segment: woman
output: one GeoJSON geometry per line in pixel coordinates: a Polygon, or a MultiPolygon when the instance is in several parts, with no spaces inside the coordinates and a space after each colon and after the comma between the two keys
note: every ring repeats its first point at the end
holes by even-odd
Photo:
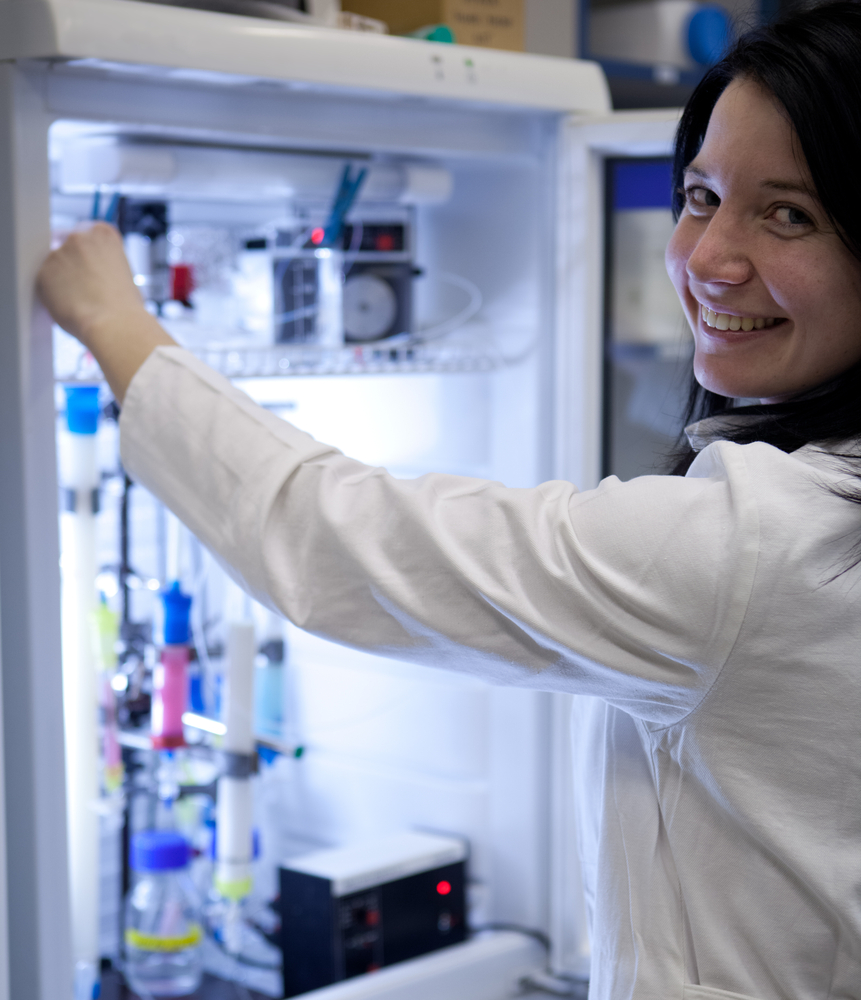
{"type": "Polygon", "coordinates": [[[746,37],[701,83],[681,122],[676,161],[679,219],[667,262],[695,336],[696,411],[713,416],[692,428],[685,475],[609,481],[586,493],[558,481],[528,491],[447,475],[402,482],[346,458],[257,407],[173,343],[142,307],[114,232],[103,225],[74,236],[46,261],[39,292],[59,323],[94,351],[119,401],[125,465],[240,575],[251,592],[312,632],[379,653],[473,672],[498,681],[583,694],[576,732],[584,877],[592,921],[594,998],[813,1000],[861,997],[861,596],[851,551],[861,532],[853,458],[861,431],[861,188],[854,176],[861,158],[861,8],[845,1],[795,16],[746,37]],[[762,401],[720,417],[734,399],[762,401]]]}

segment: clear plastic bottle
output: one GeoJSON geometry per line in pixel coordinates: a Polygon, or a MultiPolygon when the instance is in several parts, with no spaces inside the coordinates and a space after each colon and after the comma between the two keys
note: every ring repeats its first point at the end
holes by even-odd
{"type": "Polygon", "coordinates": [[[130,864],[137,876],[127,898],[125,932],[125,974],[130,987],[142,996],[163,997],[186,996],[198,987],[202,977],[201,954],[202,929],[200,900],[188,872],[189,848],[185,839],[177,832],[168,830],[149,830],[134,835],[131,846],[130,864]]]}

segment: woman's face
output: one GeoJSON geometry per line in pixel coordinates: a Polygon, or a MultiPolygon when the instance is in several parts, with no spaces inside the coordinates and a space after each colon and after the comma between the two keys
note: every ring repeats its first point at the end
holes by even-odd
{"type": "Polygon", "coordinates": [[[849,253],[828,221],[816,197],[794,131],[770,94],[753,81],[738,78],[728,86],[713,109],[702,148],[685,172],[685,206],[666,252],[667,267],[695,336],[694,375],[704,387],[720,395],[777,401],[817,387],[861,360],[861,263],[849,253]]]}

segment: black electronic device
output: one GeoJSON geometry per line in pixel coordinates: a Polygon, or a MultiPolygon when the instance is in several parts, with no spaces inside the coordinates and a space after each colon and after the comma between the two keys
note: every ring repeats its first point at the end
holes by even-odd
{"type": "Polygon", "coordinates": [[[460,839],[408,832],[345,848],[325,850],[294,859],[280,869],[280,906],[285,998],[293,996],[458,943],[466,938],[465,887],[466,843],[460,839]]]}
{"type": "MultiPolygon", "coordinates": [[[[413,264],[409,228],[403,221],[346,224],[337,252],[342,253],[344,269],[342,293],[343,335],[345,343],[369,343],[412,331],[412,283],[416,272],[413,264]]],[[[296,242],[302,235],[286,231],[278,234],[273,255],[275,326],[275,342],[299,344],[317,342],[316,318],[321,305],[321,260],[328,260],[329,249],[319,250],[315,241],[323,239],[323,228],[312,229],[300,247],[296,242]]]]}
{"type": "Polygon", "coordinates": [[[118,201],[117,216],[117,225],[124,238],[126,252],[135,282],[145,300],[154,303],[159,309],[170,297],[170,267],[168,261],[167,233],[169,227],[167,202],[123,197],[118,201]]]}

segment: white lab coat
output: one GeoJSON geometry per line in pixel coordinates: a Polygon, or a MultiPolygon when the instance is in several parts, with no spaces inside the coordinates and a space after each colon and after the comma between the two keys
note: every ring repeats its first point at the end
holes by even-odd
{"type": "Polygon", "coordinates": [[[592,1000],[712,1000],[740,996],[768,1000],[859,1000],[861,994],[861,570],[836,576],[861,532],[860,509],[825,488],[847,478],[837,457],[809,446],[789,456],[763,443],[741,446],[717,439],[702,449],[686,478],[650,476],[623,483],[612,477],[586,493],[563,481],[523,490],[461,476],[431,475],[407,482],[351,460],[264,410],[180,348],[160,348],[133,378],[120,419],[122,459],[130,474],[163,500],[235,572],[252,594],[313,633],[383,655],[469,672],[497,682],[583,694],[575,730],[581,849],[593,940],[592,1000]]]}

